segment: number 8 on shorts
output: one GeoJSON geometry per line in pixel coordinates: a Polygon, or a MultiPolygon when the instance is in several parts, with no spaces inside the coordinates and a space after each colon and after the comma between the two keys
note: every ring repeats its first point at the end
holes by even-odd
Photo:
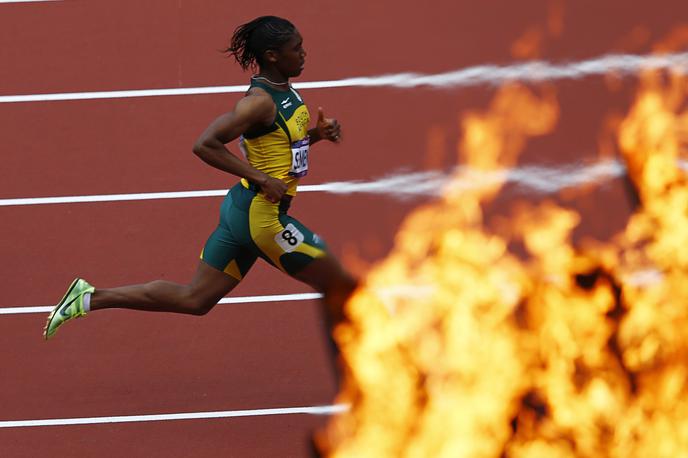
{"type": "Polygon", "coordinates": [[[277,244],[281,247],[283,251],[288,253],[293,251],[303,242],[305,238],[303,234],[291,223],[276,235],[274,239],[277,244]]]}

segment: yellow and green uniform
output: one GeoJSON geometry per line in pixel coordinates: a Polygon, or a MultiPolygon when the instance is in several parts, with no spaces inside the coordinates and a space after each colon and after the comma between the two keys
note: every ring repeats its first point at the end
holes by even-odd
{"type": "Polygon", "coordinates": [[[272,96],[277,109],[275,120],[271,126],[247,132],[240,138],[240,146],[249,163],[255,168],[286,183],[288,187],[285,197],[278,203],[269,202],[258,186],[243,179],[229,191],[222,204],[218,226],[208,239],[201,254],[201,260],[239,280],[245,275],[259,256],[289,274],[293,275],[312,261],[327,254],[327,248],[323,240],[294,218],[287,214],[292,199],[296,194],[299,179],[308,172],[308,152],[309,140],[307,132],[310,119],[308,111],[299,94],[291,87],[286,91],[280,91],[252,79],[251,87],[259,87],[272,96]]]}
{"type": "MultiPolygon", "coordinates": [[[[259,87],[271,95],[278,111],[271,126],[247,132],[240,138],[240,147],[249,163],[255,168],[273,177],[284,181],[288,186],[287,195],[295,196],[298,180],[308,172],[308,148],[309,144],[308,127],[310,120],[309,111],[297,91],[290,87],[288,91],[280,91],[252,79],[251,87],[259,87]]],[[[244,186],[248,187],[248,180],[242,179],[244,186]]]]}

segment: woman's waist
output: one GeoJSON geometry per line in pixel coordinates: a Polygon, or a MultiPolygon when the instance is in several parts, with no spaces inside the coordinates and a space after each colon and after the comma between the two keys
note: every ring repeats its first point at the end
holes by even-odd
{"type": "Polygon", "coordinates": [[[288,143],[278,148],[264,148],[261,142],[261,147],[252,148],[244,148],[247,161],[254,168],[270,176],[284,181],[288,187],[287,193],[291,195],[295,195],[298,182],[300,178],[308,174],[309,164],[308,158],[310,138],[307,136],[302,139],[289,145],[288,143]]]}
{"type": "MultiPolygon", "coordinates": [[[[287,187],[285,194],[294,197],[297,193],[298,185],[299,181],[299,177],[292,176],[286,173],[270,173],[269,171],[257,169],[262,172],[285,183],[287,187]]],[[[244,185],[247,189],[250,183],[247,179],[243,178],[242,177],[241,181],[244,185]]],[[[255,184],[256,186],[260,185],[255,184]]]]}
{"type": "MultiPolygon", "coordinates": [[[[254,183],[242,178],[240,182],[232,188],[239,188],[239,191],[247,192],[251,193],[255,196],[261,194],[262,190],[259,184],[254,183]]],[[[265,199],[266,203],[278,206],[280,212],[286,213],[290,206],[294,196],[289,194],[285,193],[281,199],[278,203],[272,203],[265,199]]],[[[230,194],[232,191],[230,189],[230,194]]]]}

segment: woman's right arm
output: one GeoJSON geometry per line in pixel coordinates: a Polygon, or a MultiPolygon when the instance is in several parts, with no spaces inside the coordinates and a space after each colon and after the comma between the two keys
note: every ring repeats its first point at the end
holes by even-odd
{"type": "Polygon", "coordinates": [[[238,137],[252,127],[259,125],[269,125],[274,119],[276,108],[271,98],[261,94],[247,95],[239,101],[233,111],[222,115],[212,122],[195,143],[193,151],[198,157],[208,164],[218,169],[246,179],[261,186],[261,190],[271,202],[278,202],[287,190],[287,185],[280,180],[272,177],[256,169],[229,151],[225,145],[238,137]]]}

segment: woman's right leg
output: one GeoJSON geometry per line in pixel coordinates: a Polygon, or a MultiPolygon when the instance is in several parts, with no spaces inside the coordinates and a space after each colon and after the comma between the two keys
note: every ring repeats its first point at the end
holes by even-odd
{"type": "Polygon", "coordinates": [[[208,312],[226,294],[238,284],[239,280],[211,266],[201,260],[191,284],[183,285],[165,281],[156,281],[141,285],[126,286],[112,289],[96,289],[82,279],[76,279],[60,302],[54,307],[47,320],[43,333],[46,340],[50,339],[64,323],[92,311],[109,308],[122,308],[148,311],[169,312],[202,315],[208,312]]]}
{"type": "Polygon", "coordinates": [[[119,308],[152,311],[180,313],[195,315],[203,315],[207,313],[227,294],[239,283],[237,279],[213,267],[201,260],[192,281],[188,285],[159,280],[144,284],[107,289],[96,289],[91,298],[90,307],[91,311],[109,308],[119,308]]]}
{"type": "Polygon", "coordinates": [[[60,326],[71,319],[83,316],[90,311],[112,308],[121,308],[147,311],[168,312],[196,315],[204,315],[214,307],[217,302],[237,285],[256,260],[256,255],[235,238],[228,224],[235,219],[245,219],[242,213],[234,210],[231,195],[228,194],[222,204],[220,222],[205,244],[196,273],[191,282],[186,285],[160,280],[140,285],[127,286],[109,289],[96,289],[83,279],[77,279],[73,282],[65,295],[53,309],[48,317],[44,332],[45,339],[51,338],[60,326]]]}
{"type": "Polygon", "coordinates": [[[144,284],[108,289],[96,289],[90,299],[90,311],[112,308],[121,308],[148,311],[170,312],[197,315],[203,315],[209,312],[219,300],[232,290],[249,270],[258,257],[237,238],[230,226],[244,222],[247,217],[245,212],[236,208],[232,196],[238,192],[233,189],[226,197],[221,207],[219,224],[205,243],[195,275],[190,283],[186,285],[159,280],[144,284]]]}

